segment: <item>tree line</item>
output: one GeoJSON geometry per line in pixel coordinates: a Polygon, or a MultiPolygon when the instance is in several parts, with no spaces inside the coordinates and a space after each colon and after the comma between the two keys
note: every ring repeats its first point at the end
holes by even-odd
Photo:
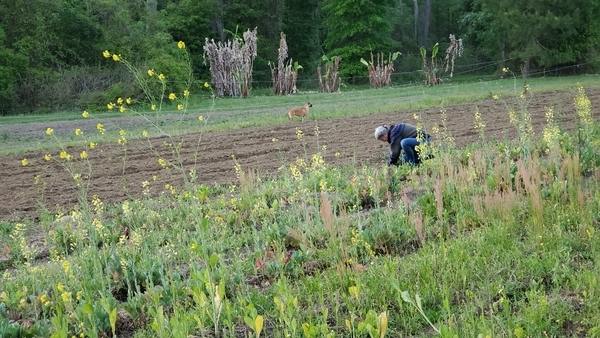
{"type": "Polygon", "coordinates": [[[600,33],[600,1],[596,0],[353,0],[0,0],[0,114],[23,113],[40,113],[61,109],[99,108],[117,97],[133,97],[141,95],[132,76],[114,63],[104,62],[102,52],[106,50],[123,55],[135,66],[157,69],[175,79],[182,67],[175,42],[184,41],[191,58],[194,76],[200,84],[211,80],[203,49],[206,41],[226,41],[238,38],[244,31],[257,29],[257,55],[253,65],[253,87],[270,86],[271,74],[270,63],[277,62],[281,33],[286,35],[288,57],[302,66],[297,75],[300,87],[318,87],[317,71],[328,60],[339,58],[339,75],[344,83],[369,83],[368,71],[361,59],[369,59],[372,55],[402,53],[394,62],[397,80],[414,81],[422,64],[420,50],[429,50],[438,44],[441,51],[449,45],[452,34],[464,42],[464,63],[486,65],[472,69],[490,74],[506,67],[520,74],[568,69],[572,72],[593,72],[599,67],[600,33]]]}

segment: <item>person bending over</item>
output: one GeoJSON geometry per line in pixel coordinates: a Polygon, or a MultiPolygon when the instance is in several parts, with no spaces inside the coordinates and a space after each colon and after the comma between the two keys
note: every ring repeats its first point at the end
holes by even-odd
{"type": "MultiPolygon", "coordinates": [[[[375,138],[380,141],[389,143],[391,152],[388,159],[388,165],[398,165],[401,153],[404,152],[402,158],[405,163],[414,164],[419,164],[420,162],[419,154],[416,148],[421,143],[417,137],[417,127],[407,123],[398,123],[390,126],[384,125],[380,126],[375,129],[375,138]]],[[[426,133],[421,131],[423,135],[420,139],[428,144],[430,143],[430,136],[426,133]]]]}

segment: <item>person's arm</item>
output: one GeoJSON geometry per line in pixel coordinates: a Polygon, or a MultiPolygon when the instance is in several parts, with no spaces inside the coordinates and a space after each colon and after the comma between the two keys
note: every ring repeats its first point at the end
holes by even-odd
{"type": "Polygon", "coordinates": [[[402,150],[400,145],[401,139],[401,137],[397,137],[390,145],[391,154],[389,156],[388,161],[388,165],[398,165],[399,160],[401,153],[402,150]]]}

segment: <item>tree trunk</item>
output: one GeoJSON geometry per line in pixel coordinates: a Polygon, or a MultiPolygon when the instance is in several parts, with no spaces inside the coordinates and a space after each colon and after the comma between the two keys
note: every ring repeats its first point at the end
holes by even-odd
{"type": "Polygon", "coordinates": [[[419,41],[418,36],[418,31],[419,15],[418,4],[418,0],[414,0],[414,37],[415,41],[419,41]]]}
{"type": "Polygon", "coordinates": [[[428,41],[430,24],[431,10],[432,4],[432,0],[426,0],[425,5],[423,24],[423,45],[427,47],[429,43],[428,41]]]}
{"type": "Polygon", "coordinates": [[[226,36],[224,30],[223,16],[224,10],[224,5],[223,0],[214,0],[214,12],[211,18],[211,24],[214,31],[217,32],[220,41],[226,41],[226,36]]]}
{"type": "Polygon", "coordinates": [[[156,0],[146,0],[146,8],[147,14],[146,27],[146,31],[151,31],[154,26],[154,22],[156,21],[156,17],[157,11],[158,1],[156,0]]]}

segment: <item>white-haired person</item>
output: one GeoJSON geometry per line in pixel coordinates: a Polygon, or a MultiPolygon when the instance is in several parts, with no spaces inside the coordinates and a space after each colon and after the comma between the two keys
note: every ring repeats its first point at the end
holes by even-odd
{"type": "Polygon", "coordinates": [[[398,165],[402,151],[404,153],[402,157],[403,162],[406,163],[415,165],[421,162],[417,148],[421,143],[422,140],[428,144],[430,143],[430,137],[425,131],[420,131],[421,135],[418,138],[418,131],[416,126],[406,123],[399,123],[388,126],[384,125],[378,126],[375,130],[375,138],[380,141],[389,143],[391,152],[388,159],[388,165],[398,165]]]}

